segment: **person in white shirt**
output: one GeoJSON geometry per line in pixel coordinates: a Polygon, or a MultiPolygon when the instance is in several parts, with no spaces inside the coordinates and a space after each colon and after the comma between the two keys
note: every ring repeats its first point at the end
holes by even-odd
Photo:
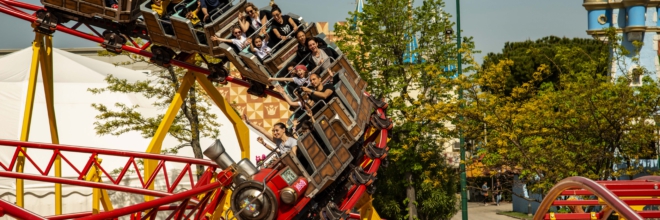
{"type": "Polygon", "coordinates": [[[246,124],[250,125],[266,136],[269,140],[273,141],[277,146],[274,148],[265,143],[262,137],[257,138],[258,142],[268,149],[272,151],[276,151],[281,154],[285,154],[290,152],[294,155],[296,154],[297,146],[297,140],[287,129],[285,124],[280,122],[277,123],[273,126],[272,133],[268,133],[266,129],[258,125],[250,123],[245,114],[244,113],[242,117],[246,124]]]}
{"type": "Polygon", "coordinates": [[[243,31],[241,26],[236,26],[232,28],[232,34],[235,38],[231,39],[227,39],[218,37],[215,35],[211,36],[211,40],[216,41],[227,43],[231,43],[235,45],[238,49],[240,51],[242,51],[246,46],[250,45],[251,41],[251,40],[246,37],[245,31],[243,31]]]}
{"type": "Polygon", "coordinates": [[[254,35],[252,38],[252,46],[250,47],[250,51],[254,54],[258,56],[263,63],[263,59],[271,52],[271,49],[267,44],[269,36],[263,37],[259,35],[254,35]]]}

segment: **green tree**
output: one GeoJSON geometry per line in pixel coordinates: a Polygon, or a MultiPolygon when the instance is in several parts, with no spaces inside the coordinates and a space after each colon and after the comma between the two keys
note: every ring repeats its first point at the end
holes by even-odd
{"type": "Polygon", "coordinates": [[[539,81],[533,85],[537,87],[545,82],[560,83],[560,74],[570,71],[582,72],[581,68],[579,64],[586,63],[592,60],[600,61],[596,65],[597,73],[603,75],[607,74],[607,59],[597,59],[609,56],[609,50],[608,45],[598,40],[592,39],[579,38],[569,39],[565,37],[548,36],[534,41],[529,40],[521,42],[506,42],[501,53],[488,53],[483,62],[483,67],[494,65],[504,60],[512,60],[515,65],[510,66],[511,74],[502,82],[506,84],[505,91],[509,95],[515,87],[520,86],[524,83],[530,82],[533,78],[532,74],[542,65],[548,65],[550,73],[544,79],[539,81]],[[577,60],[571,60],[564,63],[560,60],[554,59],[559,52],[560,48],[580,48],[583,55],[572,57],[577,60]],[[534,53],[529,52],[530,48],[534,49],[534,53]]]}
{"type": "MultiPolygon", "coordinates": [[[[458,125],[469,135],[483,139],[483,124],[487,125],[488,144],[483,145],[480,153],[485,155],[482,161],[486,166],[493,168],[504,166],[520,170],[520,178],[529,189],[543,194],[559,181],[569,176],[583,176],[598,180],[635,174],[641,170],[640,159],[654,157],[655,149],[653,143],[657,140],[655,115],[660,109],[660,84],[648,76],[649,72],[642,68],[635,72],[646,75],[640,86],[631,86],[631,75],[611,76],[604,74],[602,64],[616,62],[623,64],[622,56],[634,56],[633,63],[639,62],[637,51],[628,51],[619,44],[620,40],[611,29],[607,47],[616,48],[614,56],[586,56],[591,53],[580,46],[555,46],[555,56],[545,58],[548,64],[542,63],[532,72],[525,73],[531,79],[511,88],[505,82],[513,76],[517,65],[521,65],[510,59],[503,59],[495,63],[488,63],[476,74],[456,80],[465,89],[465,108],[457,111],[467,119],[458,125]],[[553,70],[562,70],[557,82],[546,81],[550,75],[555,74],[553,70]],[[615,170],[614,166],[624,164],[626,168],[615,170]]],[[[538,50],[531,47],[525,52],[535,57],[538,50]]]]}
{"type": "MultiPolygon", "coordinates": [[[[388,111],[395,124],[391,134],[389,158],[392,164],[379,172],[374,204],[380,214],[389,219],[449,219],[457,211],[456,200],[458,177],[456,169],[447,164],[442,152],[448,140],[457,138],[456,133],[448,123],[449,117],[441,114],[444,109],[440,103],[455,102],[455,88],[439,82],[441,78],[453,76],[456,72],[444,72],[444,67],[457,64],[454,58],[458,52],[455,43],[455,36],[445,36],[445,31],[453,25],[448,19],[450,15],[442,10],[444,3],[440,0],[427,0],[417,7],[405,0],[374,0],[365,2],[362,13],[350,13],[351,17],[357,15],[357,20],[349,19],[347,25],[335,25],[335,33],[339,40],[338,45],[364,79],[369,83],[368,92],[378,97],[386,98],[390,105],[388,111]],[[409,47],[414,38],[418,44],[417,48],[409,47]]],[[[467,51],[472,51],[474,47],[471,38],[465,38],[463,48],[467,51]]],[[[466,65],[473,59],[469,56],[464,61],[466,65]]]]}
{"type": "MultiPolygon", "coordinates": [[[[203,158],[200,142],[200,137],[217,137],[219,133],[218,127],[221,125],[216,122],[217,116],[209,111],[212,105],[203,89],[196,83],[190,89],[167,134],[177,139],[181,144],[177,146],[165,147],[162,153],[169,154],[175,154],[184,147],[191,147],[196,158],[203,158]]],[[[154,100],[153,106],[165,111],[173,99],[187,70],[179,67],[162,68],[147,74],[148,80],[132,82],[109,75],[105,78],[109,85],[104,88],[91,88],[87,90],[95,94],[109,92],[116,93],[137,94],[154,100]]],[[[119,135],[132,131],[140,132],[144,138],[153,138],[160,124],[164,114],[159,114],[155,116],[148,116],[141,113],[138,105],[130,106],[123,103],[117,103],[112,107],[96,103],[91,106],[100,112],[96,117],[98,121],[94,123],[97,134],[102,135],[119,135]]],[[[145,57],[124,52],[120,56],[128,57],[129,61],[117,63],[114,65],[129,65],[137,63],[151,63],[145,57]]],[[[106,51],[100,51],[99,56],[117,56],[106,51]]],[[[200,166],[196,169],[201,173],[204,169],[200,166]]]]}

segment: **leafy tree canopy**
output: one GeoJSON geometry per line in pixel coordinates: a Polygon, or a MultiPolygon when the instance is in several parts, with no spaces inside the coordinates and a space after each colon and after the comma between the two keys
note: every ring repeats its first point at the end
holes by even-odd
{"type": "MultiPolygon", "coordinates": [[[[385,98],[390,104],[388,115],[396,122],[391,134],[389,158],[391,165],[379,171],[374,204],[381,216],[390,219],[449,219],[457,211],[456,202],[458,176],[455,168],[448,165],[443,152],[449,141],[457,137],[453,127],[448,123],[452,118],[445,114],[445,103],[455,103],[456,97],[455,87],[441,83],[441,79],[455,76],[455,72],[444,72],[445,66],[456,65],[457,46],[455,36],[445,36],[445,30],[453,25],[448,19],[451,15],[443,11],[444,3],[440,0],[427,0],[418,6],[410,5],[408,0],[371,0],[364,3],[363,13],[351,13],[346,25],[335,25],[335,31],[339,47],[369,84],[368,92],[376,96],[385,98]],[[410,47],[414,38],[417,42],[417,48],[410,47]],[[357,22],[353,21],[353,16],[357,16],[357,22]],[[412,56],[416,61],[410,62],[412,56]]],[[[473,52],[474,46],[471,38],[464,38],[463,51],[473,52]]],[[[472,56],[465,56],[466,71],[471,71],[472,56]]]]}
{"type": "MultiPolygon", "coordinates": [[[[507,167],[519,170],[521,180],[528,185],[528,189],[546,192],[559,181],[569,176],[583,176],[598,180],[636,174],[641,170],[640,159],[655,157],[656,115],[660,107],[660,84],[648,76],[649,72],[643,68],[638,71],[646,76],[640,85],[631,86],[631,75],[611,76],[603,73],[603,63],[622,62],[623,55],[639,56],[639,53],[628,51],[619,44],[620,40],[611,29],[607,43],[603,43],[605,48],[615,48],[615,54],[611,57],[584,54],[599,54],[599,46],[587,47],[580,45],[553,45],[553,56],[543,56],[546,61],[520,60],[503,58],[497,61],[489,61],[475,74],[453,81],[465,89],[464,109],[456,111],[466,119],[458,125],[469,136],[476,139],[488,138],[488,144],[482,144],[483,163],[492,168],[507,167]],[[513,86],[503,83],[515,77],[517,73],[528,76],[521,84],[513,86]],[[556,82],[546,79],[558,72],[556,82]],[[616,165],[625,165],[625,168],[615,169],[616,165]],[[523,71],[521,66],[535,69],[523,71]],[[484,135],[484,124],[488,129],[484,135]]],[[[637,57],[632,62],[639,62],[637,57]]]]}
{"type": "Polygon", "coordinates": [[[504,90],[506,94],[510,94],[516,86],[518,87],[533,80],[534,76],[532,74],[543,65],[547,66],[549,74],[546,74],[542,80],[537,80],[532,86],[538,87],[545,82],[560,83],[561,74],[571,71],[578,72],[589,71],[582,68],[594,68],[594,74],[607,75],[607,59],[601,59],[609,57],[609,50],[608,45],[598,40],[592,39],[577,38],[571,39],[565,37],[561,38],[556,36],[549,36],[533,41],[529,40],[521,42],[506,42],[501,53],[488,53],[483,62],[483,68],[496,65],[502,61],[509,60],[513,61],[515,65],[509,66],[511,74],[504,78],[501,83],[505,85],[504,90]],[[572,48],[579,49],[577,54],[569,60],[560,59],[560,50],[566,48],[572,48]],[[583,66],[581,65],[592,61],[598,61],[595,65],[583,66]]]}

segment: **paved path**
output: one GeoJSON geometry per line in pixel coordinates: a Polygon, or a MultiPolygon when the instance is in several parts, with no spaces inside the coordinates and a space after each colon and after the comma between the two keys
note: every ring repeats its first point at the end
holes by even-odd
{"type": "MultiPolygon", "coordinates": [[[[510,220],[517,219],[510,217],[496,214],[497,212],[504,211],[512,211],[512,203],[500,203],[500,206],[489,204],[488,206],[484,206],[483,203],[468,203],[468,220],[510,220]]],[[[462,220],[461,210],[450,220],[462,220]]]]}

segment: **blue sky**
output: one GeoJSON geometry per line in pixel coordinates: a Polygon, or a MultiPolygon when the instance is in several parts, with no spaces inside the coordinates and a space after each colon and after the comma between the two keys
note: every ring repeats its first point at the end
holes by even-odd
{"type": "MultiPolygon", "coordinates": [[[[521,41],[529,39],[534,40],[545,36],[554,35],[562,37],[589,37],[585,31],[587,27],[587,12],[582,6],[582,1],[565,0],[464,0],[461,3],[461,26],[464,31],[462,36],[473,36],[475,40],[477,49],[483,52],[477,55],[479,63],[483,56],[489,52],[499,52],[506,41],[521,41]]],[[[326,21],[332,24],[338,21],[346,20],[349,11],[355,10],[355,0],[275,0],[285,13],[292,12],[301,16],[307,21],[326,21]]],[[[18,49],[29,47],[34,37],[33,31],[28,22],[0,13],[0,27],[4,28],[0,33],[0,49],[18,49]]],[[[54,46],[58,48],[87,47],[93,47],[97,44],[62,33],[56,33],[54,39],[54,46]]],[[[451,20],[455,20],[456,5],[454,0],[445,1],[446,5],[445,11],[449,12],[455,16],[451,20]]],[[[267,5],[271,0],[250,0],[259,7],[267,5]]],[[[21,0],[28,3],[40,5],[39,0],[21,0]]],[[[417,0],[416,5],[423,1],[417,0]]]]}

